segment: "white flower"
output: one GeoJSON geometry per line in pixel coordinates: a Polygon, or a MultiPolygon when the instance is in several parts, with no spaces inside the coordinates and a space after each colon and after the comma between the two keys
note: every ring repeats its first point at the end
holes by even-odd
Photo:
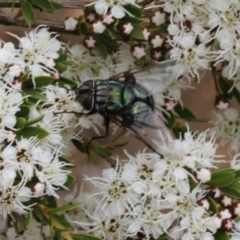
{"type": "Polygon", "coordinates": [[[107,79],[113,75],[114,65],[114,64],[110,56],[109,56],[105,59],[98,55],[92,56],[89,54],[89,50],[82,45],[78,44],[69,48],[69,56],[68,60],[72,63],[67,67],[67,70],[63,73],[63,77],[64,75],[70,79],[72,78],[79,81],[83,82],[87,80],[95,78],[99,79],[99,78],[103,77],[103,79],[107,79]]]}
{"type": "Polygon", "coordinates": [[[88,233],[92,233],[93,235],[98,237],[102,239],[122,239],[126,237],[125,226],[125,217],[116,216],[112,215],[113,216],[106,215],[105,211],[99,207],[97,203],[95,203],[96,207],[96,210],[92,213],[85,210],[85,214],[86,213],[89,220],[90,221],[86,223],[81,221],[80,223],[78,218],[78,221],[74,222],[77,226],[78,225],[88,233]]]}
{"type": "Polygon", "coordinates": [[[59,198],[59,197],[56,192],[60,187],[67,189],[63,184],[67,181],[68,175],[71,171],[67,170],[62,169],[66,166],[67,166],[71,165],[66,163],[58,161],[58,154],[53,153],[51,157],[47,158],[46,158],[44,162],[42,160],[41,168],[40,170],[36,170],[36,175],[40,182],[44,184],[45,184],[45,191],[47,195],[52,196],[59,198]]]}
{"type": "Polygon", "coordinates": [[[13,146],[9,145],[3,149],[3,147],[1,147],[0,156],[0,189],[6,189],[8,185],[8,182],[13,182],[16,176],[17,167],[14,161],[15,159],[15,149],[13,146]]]}
{"type": "Polygon", "coordinates": [[[155,168],[155,164],[159,159],[159,155],[157,154],[149,154],[145,153],[146,148],[143,152],[139,153],[134,157],[130,155],[125,151],[125,153],[128,157],[129,158],[129,162],[128,163],[124,165],[124,176],[126,176],[132,183],[132,190],[139,194],[146,194],[148,193],[148,189],[150,189],[152,184],[152,176],[154,172],[155,168]]]}
{"type": "Polygon", "coordinates": [[[22,184],[21,183],[17,185],[16,186],[12,185],[12,181],[8,181],[8,185],[6,189],[2,189],[0,199],[0,212],[6,220],[8,214],[10,214],[13,212],[15,212],[19,214],[27,214],[27,211],[31,209],[30,206],[26,206],[22,203],[31,199],[32,194],[30,189],[28,187],[22,186],[22,184]]]}
{"type": "Polygon", "coordinates": [[[84,179],[94,184],[97,188],[97,192],[91,196],[98,196],[99,200],[99,206],[104,210],[106,214],[113,215],[120,215],[133,206],[138,202],[139,195],[132,191],[131,181],[126,176],[121,174],[122,170],[121,166],[118,170],[118,163],[115,169],[109,169],[103,170],[102,174],[102,178],[100,177],[95,177],[89,178],[87,177],[84,179]]]}
{"type": "Polygon", "coordinates": [[[43,157],[47,157],[46,155],[41,148],[37,146],[39,142],[36,137],[32,137],[28,139],[22,138],[21,140],[17,141],[16,140],[15,155],[16,153],[15,163],[19,170],[23,180],[27,181],[28,180],[32,178],[37,165],[41,165],[41,161],[44,160],[43,157]]]}
{"type": "Polygon", "coordinates": [[[212,122],[215,126],[211,129],[210,133],[215,133],[215,137],[220,139],[220,145],[224,145],[227,143],[231,144],[230,145],[230,150],[236,152],[238,152],[240,147],[239,143],[240,139],[239,130],[239,113],[237,109],[233,108],[229,108],[221,113],[215,113],[216,118],[214,122],[213,120],[212,122]]]}
{"type": "Polygon", "coordinates": [[[31,74],[34,84],[34,78],[37,76],[54,74],[57,70],[53,68],[46,68],[46,64],[49,59],[55,59],[59,56],[58,52],[61,48],[61,43],[56,39],[56,35],[53,36],[54,33],[50,33],[46,27],[40,25],[39,27],[25,35],[25,37],[20,38],[12,33],[8,33],[13,36],[19,40],[18,56],[21,60],[21,65],[26,72],[30,72],[28,73],[31,74]]]}
{"type": "MultiPolygon", "coordinates": [[[[189,239],[214,240],[213,234],[217,231],[217,228],[214,228],[212,224],[214,217],[204,217],[205,210],[203,208],[199,207],[192,211],[192,213],[190,213],[181,219],[179,229],[181,229],[182,233],[182,235],[181,239],[189,239]]],[[[172,236],[174,239],[176,238],[174,230],[172,236]]]]}
{"type": "Polygon", "coordinates": [[[151,236],[155,239],[156,239],[165,232],[164,231],[164,230],[169,228],[172,223],[173,219],[173,215],[172,213],[168,213],[166,214],[161,212],[162,210],[154,201],[149,204],[145,206],[146,205],[142,205],[138,204],[133,210],[130,214],[132,215],[132,218],[126,219],[127,231],[130,235],[131,236],[137,235],[138,232],[140,232],[147,236],[145,237],[149,240],[151,236]]]}
{"type": "Polygon", "coordinates": [[[45,91],[44,93],[46,96],[47,100],[45,102],[44,100],[43,106],[49,106],[47,111],[51,110],[51,111],[55,113],[58,112],[80,112],[81,108],[79,103],[78,103],[74,100],[75,96],[74,91],[69,90],[68,92],[65,88],[58,87],[53,85],[48,85],[50,86],[47,86],[45,91]]]}
{"type": "Polygon", "coordinates": [[[192,36],[189,34],[185,35],[179,39],[173,41],[177,41],[182,46],[181,48],[174,45],[173,44],[173,49],[170,50],[170,52],[171,58],[176,59],[178,60],[178,64],[177,68],[179,72],[179,76],[185,76],[190,80],[193,78],[197,77],[198,81],[200,78],[200,76],[198,72],[200,69],[208,69],[209,65],[210,59],[208,59],[209,52],[209,48],[206,47],[205,44],[199,44],[198,46],[194,45],[194,41],[195,39],[190,38],[189,42],[184,36],[192,36]]]}
{"type": "Polygon", "coordinates": [[[70,31],[74,31],[76,28],[78,24],[78,20],[76,18],[72,17],[67,17],[64,22],[65,28],[66,30],[70,31]]]}

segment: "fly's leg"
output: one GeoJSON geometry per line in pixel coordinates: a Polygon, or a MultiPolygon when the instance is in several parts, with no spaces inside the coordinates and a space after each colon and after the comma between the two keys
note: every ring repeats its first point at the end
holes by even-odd
{"type": "Polygon", "coordinates": [[[132,114],[129,113],[122,116],[122,126],[126,127],[127,128],[128,128],[133,124],[134,120],[134,118],[132,114]]]}
{"type": "Polygon", "coordinates": [[[124,74],[125,80],[124,81],[128,83],[135,84],[136,83],[136,79],[135,79],[134,75],[129,72],[125,72],[124,74]]]}
{"type": "Polygon", "coordinates": [[[105,134],[101,136],[98,136],[92,137],[90,141],[88,142],[86,148],[88,153],[88,151],[89,147],[92,141],[98,139],[100,139],[108,137],[109,133],[109,129],[110,119],[109,115],[105,115],[104,118],[105,116],[105,134]]]}

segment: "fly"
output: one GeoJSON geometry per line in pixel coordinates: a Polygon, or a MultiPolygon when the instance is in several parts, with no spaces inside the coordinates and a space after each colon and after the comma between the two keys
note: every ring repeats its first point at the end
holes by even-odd
{"type": "Polygon", "coordinates": [[[106,138],[109,134],[109,130],[110,120],[124,127],[136,136],[145,142],[145,144],[153,150],[150,144],[141,137],[138,130],[146,126],[153,128],[159,128],[157,123],[155,114],[154,93],[159,92],[163,92],[173,81],[177,79],[176,70],[174,74],[174,65],[176,65],[176,61],[172,60],[157,64],[141,71],[130,71],[112,77],[106,80],[88,80],[76,89],[76,99],[89,114],[100,113],[104,118],[105,122],[105,134],[101,136],[95,136],[89,141],[87,147],[95,139],[106,138]]]}

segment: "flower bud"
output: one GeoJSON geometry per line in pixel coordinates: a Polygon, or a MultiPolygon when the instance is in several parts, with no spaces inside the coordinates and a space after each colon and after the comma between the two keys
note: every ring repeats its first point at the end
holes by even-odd
{"type": "Polygon", "coordinates": [[[205,183],[211,180],[211,174],[210,170],[204,168],[200,168],[202,169],[199,169],[195,172],[196,178],[199,182],[205,183]]]}
{"type": "Polygon", "coordinates": [[[65,30],[70,31],[74,31],[77,27],[78,23],[78,19],[74,17],[67,17],[64,22],[65,30]]]}
{"type": "Polygon", "coordinates": [[[211,189],[210,187],[209,194],[213,199],[217,199],[220,198],[221,194],[221,190],[220,192],[219,188],[215,187],[212,187],[211,189]]]}
{"type": "Polygon", "coordinates": [[[93,49],[94,48],[96,44],[96,40],[91,36],[86,36],[84,40],[83,39],[83,44],[86,48],[91,49],[93,49]]]}
{"type": "Polygon", "coordinates": [[[233,228],[233,224],[232,219],[225,219],[222,221],[222,225],[221,228],[226,231],[231,231],[233,228]]]}
{"type": "Polygon", "coordinates": [[[93,24],[93,31],[98,34],[100,34],[104,32],[106,28],[106,24],[105,26],[102,21],[99,20],[94,23],[93,24]]]}
{"type": "Polygon", "coordinates": [[[124,23],[122,26],[122,30],[123,34],[128,35],[130,35],[133,30],[134,27],[133,26],[131,22],[126,22],[128,23],[124,23]]]}
{"type": "Polygon", "coordinates": [[[152,46],[154,48],[161,47],[164,41],[164,40],[161,36],[160,34],[152,34],[149,38],[149,42],[152,46]]]}
{"type": "Polygon", "coordinates": [[[227,98],[221,95],[220,96],[216,96],[215,101],[215,105],[216,109],[224,111],[222,110],[224,110],[228,109],[230,104],[227,98]]]}
{"type": "Polygon", "coordinates": [[[138,59],[142,58],[142,57],[146,56],[146,51],[144,46],[140,44],[136,45],[134,45],[131,49],[132,56],[138,59]]]}
{"type": "Polygon", "coordinates": [[[231,212],[234,218],[239,217],[240,215],[240,202],[236,202],[232,204],[230,208],[230,212],[231,212]]]}
{"type": "Polygon", "coordinates": [[[219,199],[219,203],[224,207],[228,207],[232,205],[232,199],[229,197],[225,195],[222,195],[219,199]]]}
{"type": "Polygon", "coordinates": [[[204,199],[201,199],[198,201],[198,205],[203,207],[205,210],[209,210],[210,206],[210,205],[207,199],[203,198],[204,199]]]}
{"type": "Polygon", "coordinates": [[[154,25],[159,26],[165,23],[165,16],[166,16],[165,12],[161,9],[157,11],[151,13],[150,20],[154,25]]]}
{"type": "Polygon", "coordinates": [[[111,13],[108,13],[102,16],[102,22],[107,25],[108,25],[112,24],[115,20],[115,19],[111,13]]]}

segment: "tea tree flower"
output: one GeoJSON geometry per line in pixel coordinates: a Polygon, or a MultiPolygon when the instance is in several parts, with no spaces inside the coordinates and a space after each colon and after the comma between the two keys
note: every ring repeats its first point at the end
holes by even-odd
{"type": "Polygon", "coordinates": [[[95,185],[98,189],[98,193],[97,193],[92,196],[99,196],[99,203],[102,209],[105,209],[106,213],[111,215],[115,214],[120,215],[124,213],[128,209],[132,206],[137,203],[139,195],[133,192],[131,188],[131,182],[126,178],[120,174],[121,170],[117,170],[117,166],[116,169],[108,169],[104,170],[102,174],[102,178],[96,178],[98,177],[90,178],[85,179],[89,181],[95,185]]]}
{"type": "Polygon", "coordinates": [[[36,170],[36,175],[40,182],[46,185],[46,194],[54,197],[59,198],[58,194],[56,192],[60,187],[65,188],[64,184],[67,179],[67,175],[71,172],[68,170],[62,169],[66,166],[72,165],[58,161],[58,155],[54,152],[51,157],[47,158],[44,162],[42,160],[41,168],[40,170],[36,170]],[[55,156],[53,155],[56,154],[55,156]]]}
{"type": "Polygon", "coordinates": [[[58,52],[62,47],[60,42],[56,39],[56,35],[53,36],[54,33],[49,32],[48,29],[40,25],[39,27],[25,35],[25,37],[19,37],[11,33],[8,33],[12,36],[18,39],[19,43],[18,56],[20,60],[20,64],[23,70],[27,71],[32,77],[34,84],[34,77],[42,75],[49,75],[54,74],[57,70],[54,68],[50,68],[46,66],[48,59],[55,59],[59,56],[58,52]]]}
{"type": "Polygon", "coordinates": [[[10,182],[9,180],[7,188],[2,190],[0,198],[0,212],[4,217],[4,219],[6,219],[8,214],[12,215],[10,213],[15,212],[21,214],[26,214],[28,210],[32,209],[30,207],[32,206],[25,206],[24,203],[31,199],[32,194],[31,191],[28,187],[22,186],[22,184],[21,183],[15,186],[14,186],[12,181],[10,182]]]}
{"type": "Polygon", "coordinates": [[[222,145],[226,145],[224,144],[229,143],[230,149],[236,153],[239,149],[239,137],[240,137],[238,133],[239,131],[239,113],[237,109],[233,108],[229,108],[221,113],[215,113],[216,118],[215,121],[211,121],[214,125],[214,126],[211,130],[211,132],[215,132],[215,136],[220,139],[220,144],[222,145]]]}

